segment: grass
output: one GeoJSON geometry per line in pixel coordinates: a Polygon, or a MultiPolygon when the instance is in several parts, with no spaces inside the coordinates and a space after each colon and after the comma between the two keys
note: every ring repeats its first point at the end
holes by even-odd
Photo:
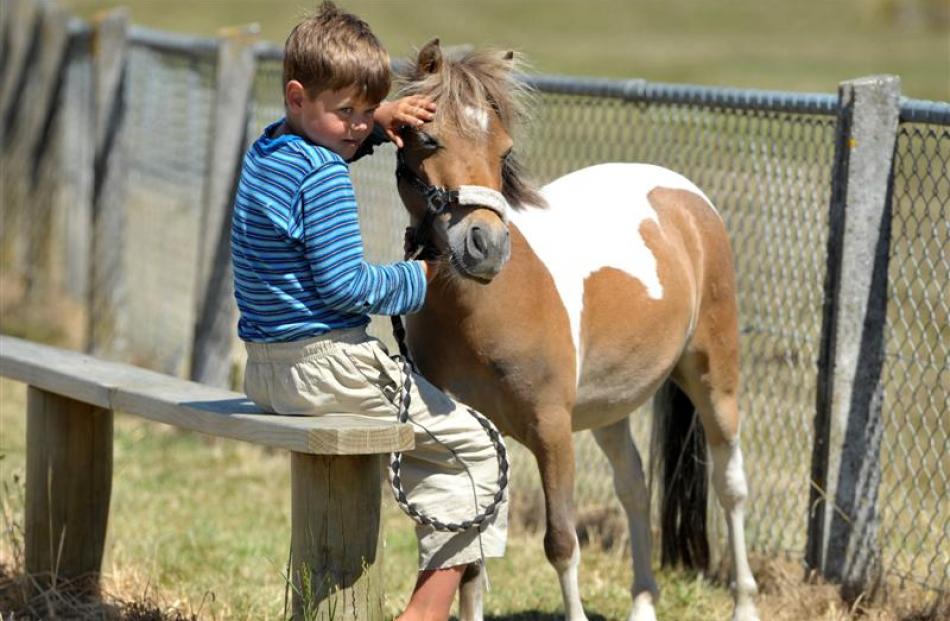
{"type": "MultiPolygon", "coordinates": [[[[284,619],[284,568],[289,542],[289,461],[286,454],[232,441],[217,441],[120,414],[115,418],[114,479],[103,583],[107,605],[71,604],[91,616],[137,620],[222,619],[284,619]]],[[[516,518],[507,556],[488,563],[492,589],[486,599],[486,616],[496,619],[548,619],[560,616],[561,600],[554,572],[544,558],[539,534],[520,525],[526,520],[516,518]]],[[[16,587],[22,583],[22,495],[25,425],[25,386],[0,379],[0,472],[3,532],[0,542],[0,612],[5,620],[16,608],[16,587]]],[[[851,618],[848,607],[838,599],[833,587],[803,582],[801,568],[792,561],[757,559],[755,568],[763,590],[759,603],[765,618],[791,621],[800,619],[839,620],[851,618]]],[[[631,569],[622,545],[605,549],[596,532],[582,552],[581,585],[585,607],[591,619],[623,619],[628,612],[631,569]]],[[[727,617],[732,606],[728,591],[721,582],[678,570],[659,570],[657,578],[664,592],[658,610],[660,618],[690,621],[727,617]]],[[[415,540],[411,523],[387,497],[384,504],[386,616],[391,617],[403,608],[415,576],[415,540]]],[[[900,597],[886,607],[869,607],[864,618],[876,620],[927,619],[900,597]]],[[[67,600],[46,597],[69,610],[67,600]]]]}
{"type": "MultiPolygon", "coordinates": [[[[878,73],[900,74],[906,96],[944,100],[950,98],[950,60],[947,39],[950,23],[940,0],[912,0],[903,4],[923,7],[916,19],[897,19],[894,8],[901,3],[887,0],[847,0],[787,2],[780,0],[720,0],[706,3],[689,0],[594,0],[585,4],[560,0],[481,0],[475,3],[458,0],[340,0],[340,4],[368,21],[394,56],[405,55],[437,35],[447,44],[467,43],[512,48],[524,53],[537,70],[550,73],[646,78],[651,80],[772,89],[834,92],[842,80],[878,73]]],[[[263,39],[281,43],[300,15],[318,3],[314,0],[59,0],[83,17],[113,5],[129,6],[133,22],[162,29],[212,35],[222,26],[259,22],[263,39]]]]}

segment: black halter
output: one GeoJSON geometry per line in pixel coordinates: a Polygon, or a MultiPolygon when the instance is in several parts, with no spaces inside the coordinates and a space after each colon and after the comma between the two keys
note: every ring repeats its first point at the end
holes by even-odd
{"type": "Polygon", "coordinates": [[[397,181],[404,181],[421,194],[426,203],[426,212],[421,222],[415,227],[408,227],[406,248],[407,258],[433,258],[437,253],[436,249],[427,243],[431,226],[434,219],[446,211],[453,203],[458,203],[460,193],[456,190],[450,190],[428,184],[414,171],[406,164],[403,149],[398,149],[397,154],[397,162],[396,173],[397,181]]]}
{"type": "Polygon", "coordinates": [[[451,190],[431,185],[427,183],[414,171],[406,164],[403,149],[398,149],[397,154],[397,163],[396,174],[397,180],[404,180],[421,193],[427,204],[427,211],[435,215],[440,215],[453,203],[457,203],[459,198],[459,190],[451,190]]]}

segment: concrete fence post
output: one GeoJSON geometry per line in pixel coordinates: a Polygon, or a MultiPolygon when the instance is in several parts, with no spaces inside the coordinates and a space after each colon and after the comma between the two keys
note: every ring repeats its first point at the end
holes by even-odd
{"type": "Polygon", "coordinates": [[[259,26],[254,25],[243,28],[223,30],[219,42],[212,124],[213,130],[205,198],[201,219],[195,299],[197,303],[191,366],[191,380],[221,387],[228,387],[231,379],[231,355],[237,314],[234,300],[230,251],[230,225],[235,188],[245,147],[252,108],[252,97],[256,65],[254,47],[258,39],[259,26]]]}
{"type": "Polygon", "coordinates": [[[125,264],[128,167],[125,141],[126,109],[125,92],[128,43],[129,15],[127,9],[116,9],[98,18],[94,24],[93,47],[93,88],[95,99],[95,166],[93,188],[93,228],[89,316],[89,350],[95,354],[113,358],[121,357],[126,350],[127,290],[125,264]]]}
{"type": "Polygon", "coordinates": [[[820,353],[806,562],[828,578],[841,583],[844,597],[853,598],[873,587],[880,572],[879,514],[877,505],[880,476],[881,408],[883,396],[882,375],[887,296],[887,277],[891,219],[891,176],[899,113],[900,81],[896,76],[872,76],[842,83],[839,89],[840,108],[830,210],[825,295],[820,353]]]}

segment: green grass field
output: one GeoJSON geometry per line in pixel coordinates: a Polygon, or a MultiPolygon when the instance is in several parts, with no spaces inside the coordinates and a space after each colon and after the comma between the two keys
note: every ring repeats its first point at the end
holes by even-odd
{"type": "MultiPolygon", "coordinates": [[[[940,0],[842,0],[789,2],[782,0],[719,0],[710,3],[693,0],[596,0],[581,3],[564,0],[415,0],[340,0],[340,4],[366,18],[394,56],[406,55],[436,35],[447,45],[468,43],[519,49],[538,72],[644,78],[657,81],[834,93],[840,81],[864,75],[890,72],[902,76],[904,95],[943,100],[950,98],[950,44],[946,4],[940,0]],[[896,18],[895,7],[902,5],[920,6],[915,17],[896,18]]],[[[157,28],[210,35],[222,26],[259,22],[263,39],[281,43],[299,16],[318,3],[314,0],[59,0],[81,16],[89,16],[106,7],[121,5],[131,8],[133,22],[157,28]]]]}
{"type": "MultiPolygon", "coordinates": [[[[289,546],[289,461],[287,453],[183,432],[121,414],[116,415],[113,486],[103,583],[108,607],[84,609],[82,617],[158,621],[189,619],[284,620],[285,567],[289,546]]],[[[22,523],[25,423],[25,386],[0,379],[0,612],[4,619],[25,619],[19,592],[22,581],[22,523]]],[[[492,588],[485,601],[488,619],[548,620],[560,617],[561,601],[555,574],[544,558],[539,533],[514,528],[506,557],[488,563],[492,588]]],[[[759,603],[764,618],[782,621],[837,621],[851,618],[847,606],[838,599],[832,586],[802,583],[802,569],[793,561],[753,558],[762,593],[759,603]]],[[[624,619],[628,611],[631,574],[628,555],[616,547],[604,550],[596,538],[584,548],[580,578],[584,604],[591,619],[624,619]]],[[[692,621],[728,618],[732,603],[725,584],[682,571],[660,570],[656,576],[664,592],[658,608],[659,618],[692,621]]],[[[416,551],[412,524],[384,492],[385,612],[391,618],[403,608],[414,580],[416,551]]],[[[864,610],[864,619],[883,621],[918,619],[920,601],[904,595],[886,606],[864,610]]],[[[515,497],[513,511],[525,510],[515,497]]],[[[61,611],[59,618],[77,618],[61,611]]]]}

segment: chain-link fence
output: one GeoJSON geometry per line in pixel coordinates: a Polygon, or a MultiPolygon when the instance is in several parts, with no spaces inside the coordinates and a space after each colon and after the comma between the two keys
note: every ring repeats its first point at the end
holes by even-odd
{"type": "Polygon", "coordinates": [[[884,420],[880,506],[882,514],[883,567],[901,579],[944,592],[950,580],[950,516],[948,512],[950,477],[950,309],[950,125],[903,122],[899,127],[895,157],[892,202],[893,210],[886,339],[884,420]]]}
{"type": "Polygon", "coordinates": [[[156,49],[133,41],[128,58],[126,89],[128,191],[127,222],[129,242],[126,247],[128,317],[136,329],[128,331],[128,347],[135,362],[176,375],[186,374],[191,351],[196,309],[195,290],[199,243],[201,210],[207,182],[215,75],[215,57],[156,49]]]}
{"type": "MultiPolygon", "coordinates": [[[[807,511],[809,463],[801,458],[810,451],[822,298],[824,235],[834,147],[835,118],[810,99],[789,94],[786,100],[756,107],[729,104],[730,91],[709,91],[707,104],[690,102],[703,92],[663,93],[663,87],[636,83],[616,84],[612,90],[593,81],[585,94],[575,80],[537,79],[536,85],[542,92],[533,134],[544,139],[527,140],[528,168],[539,171],[542,182],[583,166],[605,161],[643,161],[665,166],[689,176],[709,195],[723,216],[733,241],[737,267],[741,330],[743,445],[751,484],[750,515],[747,526],[750,544],[759,550],[799,552],[804,547],[806,533],[802,518],[807,511]]],[[[576,461],[587,465],[578,478],[577,496],[580,507],[613,501],[608,468],[591,438],[578,436],[576,461]]],[[[651,416],[645,407],[632,418],[639,449],[647,456],[651,416]]]]}
{"type": "MultiPolygon", "coordinates": [[[[806,543],[809,487],[824,290],[829,204],[838,132],[836,96],[732,90],[531,75],[526,78],[537,90],[534,120],[516,136],[516,144],[537,181],[543,184],[580,167],[604,161],[642,161],[666,166],[687,175],[708,194],[723,215],[733,240],[738,280],[741,331],[743,443],[751,490],[747,522],[749,545],[763,553],[801,555],[806,543]]],[[[890,264],[881,495],[883,563],[886,571],[940,593],[946,588],[950,526],[948,506],[948,341],[948,204],[950,200],[950,131],[946,122],[917,122],[901,123],[894,166],[892,242],[890,264]]],[[[213,41],[202,40],[200,53],[189,53],[185,44],[158,46],[133,36],[124,81],[129,180],[125,254],[131,359],[171,373],[185,374],[193,336],[201,206],[206,192],[216,73],[213,41]]],[[[395,191],[393,147],[388,144],[352,167],[368,258],[378,263],[401,258],[405,214],[395,191]]],[[[578,514],[621,509],[613,497],[610,468],[587,432],[576,435],[578,514]]],[[[252,135],[283,114],[279,50],[260,45],[252,98],[252,135]]],[[[533,512],[539,504],[525,497],[540,493],[534,460],[524,449],[513,449],[514,485],[533,512]]],[[[88,56],[68,61],[68,94],[89,93],[88,56]]],[[[646,408],[630,417],[635,439],[647,461],[651,416],[646,408]]],[[[375,321],[372,331],[388,341],[389,323],[375,321]]],[[[68,142],[81,154],[79,138],[68,142]]]]}

